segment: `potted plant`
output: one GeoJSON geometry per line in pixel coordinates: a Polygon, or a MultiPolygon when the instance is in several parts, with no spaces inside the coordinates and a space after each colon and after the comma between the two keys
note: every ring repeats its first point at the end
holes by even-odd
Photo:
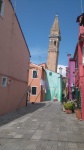
{"type": "Polygon", "coordinates": [[[76,108],[78,109],[75,110],[76,116],[77,119],[82,119],[82,116],[81,109],[76,108]]]}
{"type": "Polygon", "coordinates": [[[70,101],[66,102],[64,104],[65,111],[66,113],[70,113],[74,112],[75,106],[74,102],[70,101]]]}

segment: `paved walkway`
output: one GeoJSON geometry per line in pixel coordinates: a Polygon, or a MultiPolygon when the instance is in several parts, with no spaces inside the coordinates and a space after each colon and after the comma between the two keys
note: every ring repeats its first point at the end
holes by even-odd
{"type": "Polygon", "coordinates": [[[23,108],[17,111],[7,115],[0,117],[0,150],[84,150],[84,122],[82,121],[80,121],[75,118],[75,114],[65,114],[62,110],[61,104],[58,102],[45,102],[47,103],[33,104],[28,104],[28,107],[23,108]]]}

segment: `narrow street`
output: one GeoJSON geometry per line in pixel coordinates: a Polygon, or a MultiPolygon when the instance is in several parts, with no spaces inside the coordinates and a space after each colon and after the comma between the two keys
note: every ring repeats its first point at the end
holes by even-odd
{"type": "Polygon", "coordinates": [[[84,150],[84,122],[76,119],[75,114],[65,114],[62,110],[62,105],[58,102],[43,102],[45,103],[33,104],[28,104],[28,106],[17,111],[4,116],[1,116],[0,119],[0,150],[84,150]]]}

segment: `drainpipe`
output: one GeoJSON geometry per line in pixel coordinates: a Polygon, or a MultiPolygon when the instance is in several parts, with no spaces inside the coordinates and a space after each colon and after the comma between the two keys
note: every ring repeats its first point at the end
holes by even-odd
{"type": "Polygon", "coordinates": [[[67,54],[68,58],[68,88],[69,100],[71,98],[70,89],[70,60],[71,54],[67,54]]]}

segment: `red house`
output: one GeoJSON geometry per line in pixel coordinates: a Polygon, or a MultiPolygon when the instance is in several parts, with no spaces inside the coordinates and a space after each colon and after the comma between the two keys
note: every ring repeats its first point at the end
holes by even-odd
{"type": "Polygon", "coordinates": [[[84,14],[83,14],[79,16],[78,15],[77,22],[79,22],[79,32],[78,43],[77,43],[74,55],[75,65],[75,86],[79,88],[80,89],[81,97],[81,104],[82,118],[84,121],[84,14]]]}

